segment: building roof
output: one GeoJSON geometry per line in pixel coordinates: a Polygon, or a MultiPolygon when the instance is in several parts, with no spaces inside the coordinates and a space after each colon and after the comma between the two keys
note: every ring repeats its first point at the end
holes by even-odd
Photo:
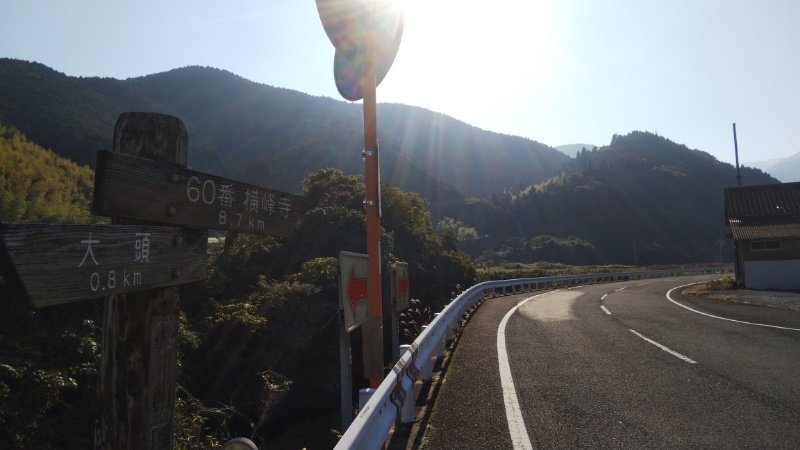
{"type": "Polygon", "coordinates": [[[726,188],[724,192],[726,221],[729,226],[732,219],[746,220],[752,218],[770,218],[780,222],[795,221],[800,217],[800,182],[776,184],[731,188],[726,188]]]}
{"type": "Polygon", "coordinates": [[[734,240],[751,240],[770,239],[793,238],[800,238],[800,220],[792,223],[773,223],[761,221],[743,221],[736,219],[731,219],[729,224],[734,240]]]}

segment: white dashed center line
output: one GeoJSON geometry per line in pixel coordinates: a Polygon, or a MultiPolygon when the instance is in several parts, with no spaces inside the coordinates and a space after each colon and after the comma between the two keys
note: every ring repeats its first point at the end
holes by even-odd
{"type": "Polygon", "coordinates": [[[632,329],[629,330],[640,338],[677,357],[691,364],[695,364],[697,362],[679,353],[674,351],[663,345],[646,337],[640,333],[632,329]]]}

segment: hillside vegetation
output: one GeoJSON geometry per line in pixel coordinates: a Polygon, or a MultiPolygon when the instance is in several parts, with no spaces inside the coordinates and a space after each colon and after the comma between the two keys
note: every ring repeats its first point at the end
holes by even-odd
{"type": "Polygon", "coordinates": [[[82,167],[43,148],[30,141],[14,127],[5,125],[0,122],[0,220],[9,221],[26,221],[83,223],[89,220],[88,206],[91,199],[94,176],[93,171],[87,167],[82,167]]]}
{"type": "MultiPolygon", "coordinates": [[[[735,168],[701,151],[691,149],[646,131],[613,136],[610,145],[578,151],[575,159],[532,140],[485,131],[424,108],[393,104],[378,104],[378,121],[381,150],[382,182],[424,197],[435,223],[446,224],[461,239],[460,247],[488,265],[544,260],[577,264],[651,264],[730,260],[732,252],[722,220],[722,190],[735,184],[735,168]]],[[[192,168],[272,188],[299,193],[301,180],[309,173],[333,166],[349,176],[363,174],[363,124],[360,105],[259,84],[222,70],[204,67],[188,67],[126,80],[69,77],[40,64],[0,58],[0,120],[20,128],[31,140],[81,164],[94,164],[95,151],[109,148],[116,116],[124,111],[156,111],[178,116],[185,122],[190,138],[190,162],[192,168]]],[[[771,184],[778,181],[757,169],[742,170],[744,184],[771,184]]]]}
{"type": "MultiPolygon", "coordinates": [[[[248,436],[265,448],[332,448],[336,437],[328,431],[338,426],[339,397],[338,322],[339,317],[337,259],[340,250],[364,252],[365,218],[362,202],[365,188],[359,177],[347,175],[337,169],[325,169],[306,175],[301,188],[309,206],[291,236],[283,239],[231,234],[210,255],[207,281],[182,286],[179,338],[179,365],[175,438],[177,448],[216,448],[234,436],[248,436]]],[[[4,299],[4,314],[0,316],[0,441],[14,448],[90,448],[97,414],[95,399],[101,350],[102,300],[90,300],[32,311],[22,303],[21,292],[0,278],[0,299],[4,299]]],[[[409,261],[410,295],[421,300],[421,308],[440,310],[456,283],[469,285],[477,274],[467,255],[457,249],[457,239],[451,232],[436,235],[426,201],[418,195],[384,184],[381,234],[384,312],[390,312],[388,268],[396,260],[409,261]]],[[[88,218],[86,188],[71,197],[59,192],[70,192],[76,180],[83,189],[91,185],[91,171],[41,149],[10,128],[2,128],[1,155],[24,173],[3,196],[12,205],[36,205],[12,210],[15,220],[39,220],[44,217],[59,221],[88,218]],[[63,215],[45,211],[54,199],[63,200],[63,215]],[[27,190],[16,189],[23,182],[27,190]]],[[[360,330],[353,334],[354,374],[360,373],[360,330]]],[[[385,336],[384,355],[391,355],[391,337],[385,336]]],[[[409,343],[418,331],[419,322],[404,339],[409,343]]],[[[366,387],[366,382],[355,377],[355,388],[366,387]]],[[[384,330],[390,330],[390,317],[384,314],[384,330]]],[[[8,174],[7,166],[0,165],[3,174],[8,174]]]]}
{"type": "MultiPolygon", "coordinates": [[[[298,193],[304,174],[329,167],[335,167],[350,175],[363,173],[363,121],[360,105],[255,83],[224,70],[194,66],[126,80],[69,77],[40,64],[0,57],[0,119],[16,126],[37,143],[79,163],[93,165],[96,151],[109,149],[115,120],[119,113],[130,111],[155,111],[178,116],[185,122],[190,138],[190,165],[195,169],[298,193]]],[[[439,198],[448,189],[447,201],[462,195],[488,196],[510,184],[544,181],[569,158],[551,147],[527,139],[481,130],[441,114],[410,106],[379,104],[378,113],[383,165],[383,181],[422,195],[438,205],[439,198]]]]}
{"type": "MultiPolygon", "coordinates": [[[[571,264],[675,264],[719,261],[721,250],[723,261],[731,261],[732,245],[725,236],[723,188],[736,186],[736,169],[703,151],[692,150],[655,134],[637,131],[623,136],[615,134],[609,146],[583,150],[557,175],[545,182],[518,189],[510,189],[491,200],[472,200],[455,219],[476,228],[476,235],[489,237],[465,243],[479,262],[495,265],[509,261],[524,262],[547,261],[571,264]]],[[[777,183],[775,179],[757,169],[742,168],[743,185],[777,183]]]]}

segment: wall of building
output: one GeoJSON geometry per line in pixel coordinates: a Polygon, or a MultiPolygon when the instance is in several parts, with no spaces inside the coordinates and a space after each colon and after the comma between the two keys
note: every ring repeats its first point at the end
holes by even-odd
{"type": "Polygon", "coordinates": [[[800,260],[800,240],[796,239],[765,239],[756,241],[740,241],[740,245],[744,261],[758,261],[781,260],[800,260]],[[780,242],[781,250],[751,250],[751,244],[763,241],[776,241],[780,242]]]}
{"type": "Polygon", "coordinates": [[[752,261],[744,261],[745,284],[748,289],[767,290],[800,290],[800,259],[792,259],[794,260],[752,261]]]}

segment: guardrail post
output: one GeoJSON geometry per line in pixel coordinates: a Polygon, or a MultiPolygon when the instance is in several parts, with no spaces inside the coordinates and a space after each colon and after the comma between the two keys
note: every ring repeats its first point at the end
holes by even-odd
{"type": "Polygon", "coordinates": [[[455,340],[455,338],[458,328],[458,317],[454,316],[449,325],[450,331],[450,338],[447,340],[455,340]]]}
{"type": "MultiPolygon", "coordinates": [[[[429,357],[424,360],[420,362],[422,377],[423,382],[430,381],[432,380],[433,373],[432,368],[433,370],[432,358],[429,357]]],[[[423,333],[427,328],[428,330],[428,325],[423,325],[421,328],[423,333]]]]}
{"type": "MultiPolygon", "coordinates": [[[[403,402],[400,414],[401,423],[405,424],[409,424],[413,423],[414,419],[414,408],[413,389],[414,383],[412,382],[410,390],[406,395],[403,402]]],[[[411,347],[411,345],[400,345],[400,352],[401,358],[411,347]]],[[[412,361],[416,366],[417,362],[412,361]]],[[[408,368],[408,361],[407,366],[408,368]]]]}
{"type": "MultiPolygon", "coordinates": [[[[445,357],[444,356],[444,343],[446,336],[447,333],[445,331],[444,336],[440,335],[437,342],[436,349],[436,355],[437,359],[445,357]]],[[[435,318],[441,315],[441,313],[435,313],[435,318]]]]}
{"type": "Polygon", "coordinates": [[[376,390],[371,388],[365,388],[359,390],[359,414],[363,409],[364,407],[376,390]]]}

